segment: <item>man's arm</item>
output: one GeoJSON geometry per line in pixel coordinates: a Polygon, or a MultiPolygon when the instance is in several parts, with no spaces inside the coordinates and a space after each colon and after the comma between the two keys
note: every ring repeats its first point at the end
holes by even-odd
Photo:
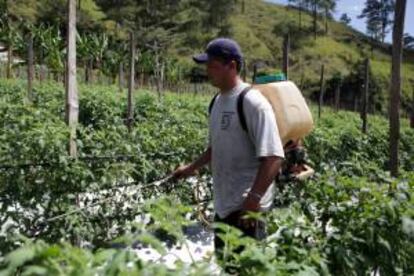
{"type": "Polygon", "coordinates": [[[173,177],[177,179],[184,178],[192,175],[198,170],[202,167],[209,163],[211,160],[211,147],[208,147],[200,156],[198,159],[191,163],[180,167],[176,169],[173,173],[173,177]]]}
{"type": "Polygon", "coordinates": [[[248,211],[258,211],[260,208],[260,200],[274,180],[281,166],[283,160],[281,157],[273,156],[268,157],[261,157],[261,163],[258,170],[254,183],[243,204],[243,210],[248,211]]]}

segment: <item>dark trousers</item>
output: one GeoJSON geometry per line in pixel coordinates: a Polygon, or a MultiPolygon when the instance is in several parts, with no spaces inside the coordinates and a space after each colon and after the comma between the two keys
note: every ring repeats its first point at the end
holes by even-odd
{"type": "MultiPolygon", "coordinates": [[[[264,221],[260,220],[255,220],[254,227],[246,227],[240,223],[240,219],[246,214],[240,211],[236,211],[224,218],[220,218],[216,213],[214,221],[226,224],[232,226],[241,230],[244,236],[248,236],[258,240],[263,240],[266,236],[266,225],[264,221]]],[[[215,229],[214,235],[214,239],[215,253],[218,259],[223,259],[223,250],[226,243],[217,235],[224,232],[220,229],[215,229]]],[[[241,253],[244,249],[243,247],[239,247],[234,250],[235,253],[241,253]]]]}

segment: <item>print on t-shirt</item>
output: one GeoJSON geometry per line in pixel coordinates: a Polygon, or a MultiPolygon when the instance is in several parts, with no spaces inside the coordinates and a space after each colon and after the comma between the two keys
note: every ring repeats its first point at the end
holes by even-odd
{"type": "Polygon", "coordinates": [[[236,113],[232,112],[224,112],[222,113],[221,124],[221,130],[226,130],[231,126],[231,122],[234,114],[236,113]]]}

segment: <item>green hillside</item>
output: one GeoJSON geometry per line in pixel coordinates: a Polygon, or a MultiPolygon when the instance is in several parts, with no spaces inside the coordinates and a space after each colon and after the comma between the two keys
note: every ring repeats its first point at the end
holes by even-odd
{"type": "MultiPolygon", "coordinates": [[[[366,56],[371,58],[371,66],[373,75],[380,85],[383,100],[388,99],[388,88],[391,66],[391,51],[382,46],[376,45],[371,56],[371,45],[367,36],[339,22],[329,21],[329,30],[327,34],[324,33],[324,22],[322,18],[318,21],[319,33],[315,41],[312,31],[312,17],[308,14],[302,12],[302,32],[298,33],[299,16],[297,10],[259,0],[246,0],[246,6],[244,15],[237,6],[230,20],[231,22],[233,37],[241,44],[251,73],[253,61],[268,61],[273,69],[280,70],[282,62],[282,51],[283,31],[290,27],[293,32],[291,40],[290,73],[290,78],[299,83],[302,83],[306,94],[318,90],[321,64],[325,64],[326,79],[330,79],[336,72],[340,72],[343,76],[347,76],[355,67],[355,63],[362,60],[366,56]]],[[[406,54],[403,69],[403,106],[407,105],[412,93],[414,80],[414,53],[406,54]]],[[[382,112],[387,109],[384,103],[382,112]]]]}

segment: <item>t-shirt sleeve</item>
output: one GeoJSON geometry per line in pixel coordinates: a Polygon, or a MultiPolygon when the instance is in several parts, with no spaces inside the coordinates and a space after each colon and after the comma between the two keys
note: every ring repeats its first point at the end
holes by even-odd
{"type": "Polygon", "coordinates": [[[258,92],[251,93],[252,91],[247,94],[249,97],[245,96],[244,109],[248,131],[251,138],[255,146],[257,157],[261,157],[276,156],[284,158],[284,152],[273,110],[269,102],[258,92]]]}

